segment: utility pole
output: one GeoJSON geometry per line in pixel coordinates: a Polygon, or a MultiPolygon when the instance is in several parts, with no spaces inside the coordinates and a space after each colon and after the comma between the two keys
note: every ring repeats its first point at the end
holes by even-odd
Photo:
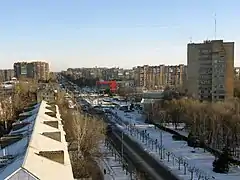
{"type": "Polygon", "coordinates": [[[162,153],[163,150],[163,146],[162,148],[163,143],[162,140],[163,142],[162,135],[162,130],[160,130],[160,146],[161,150],[160,148],[161,152],[161,160],[162,158],[163,151],[162,153]]]}
{"type": "Polygon", "coordinates": [[[153,98],[151,101],[152,109],[152,113],[151,122],[153,122],[154,114],[154,109],[153,104],[154,106],[153,102],[154,104],[153,98]]]}
{"type": "Polygon", "coordinates": [[[123,130],[121,133],[121,143],[122,141],[121,146],[121,152],[122,162],[123,164],[123,130]]]}
{"type": "MultiPolygon", "coordinates": [[[[163,142],[162,133],[162,129],[160,129],[160,146],[161,150],[160,148],[161,154],[161,160],[163,157],[163,142]]],[[[161,119],[161,122],[160,120],[161,123],[161,127],[162,125],[163,119],[161,119]]]]}

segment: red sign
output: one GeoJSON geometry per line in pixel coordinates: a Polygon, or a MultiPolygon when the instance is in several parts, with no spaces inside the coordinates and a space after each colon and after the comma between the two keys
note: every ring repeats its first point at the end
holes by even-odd
{"type": "Polygon", "coordinates": [[[115,81],[97,81],[97,83],[96,84],[99,89],[104,90],[108,89],[108,87],[111,91],[112,92],[116,92],[117,88],[117,82],[115,81]]]}

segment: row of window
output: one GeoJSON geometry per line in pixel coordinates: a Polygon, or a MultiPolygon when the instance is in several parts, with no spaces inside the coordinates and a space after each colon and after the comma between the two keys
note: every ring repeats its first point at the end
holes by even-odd
{"type": "Polygon", "coordinates": [[[211,94],[209,93],[218,94],[225,94],[225,90],[220,90],[216,91],[215,89],[215,91],[209,90],[200,90],[199,93],[202,94],[211,94]]]}
{"type": "Polygon", "coordinates": [[[201,80],[200,79],[199,84],[202,85],[212,84],[212,81],[209,79],[210,80],[201,80]]]}
{"type": "Polygon", "coordinates": [[[201,100],[210,100],[214,99],[223,100],[225,99],[225,96],[222,95],[218,96],[213,96],[213,99],[212,97],[212,96],[206,96],[200,95],[202,96],[199,96],[201,100]]]}
{"type": "Polygon", "coordinates": [[[212,53],[212,50],[210,49],[199,49],[199,53],[202,54],[207,54],[212,53]]]}

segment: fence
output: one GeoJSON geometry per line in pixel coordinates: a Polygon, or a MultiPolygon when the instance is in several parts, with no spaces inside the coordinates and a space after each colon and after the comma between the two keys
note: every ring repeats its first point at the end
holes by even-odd
{"type": "Polygon", "coordinates": [[[213,180],[214,178],[201,170],[188,163],[187,159],[177,156],[173,153],[167,150],[162,143],[162,141],[160,142],[159,143],[157,139],[152,139],[147,131],[148,130],[140,130],[133,125],[128,122],[122,120],[117,114],[111,113],[114,117],[116,121],[127,126],[127,132],[128,132],[130,136],[134,136],[135,137],[143,143],[149,148],[157,153],[158,153],[158,159],[159,157],[161,161],[166,160],[167,162],[168,163],[172,163],[172,166],[177,167],[178,170],[183,172],[184,175],[189,175],[191,180],[195,179],[202,180],[213,180]]]}
{"type": "Polygon", "coordinates": [[[177,166],[179,171],[181,171],[182,170],[184,175],[190,174],[190,179],[192,180],[195,178],[197,178],[199,180],[208,180],[215,179],[209,175],[201,170],[189,164],[187,160],[182,157],[179,157],[177,156],[173,153],[167,150],[162,143],[163,142],[158,142],[158,140],[156,139],[152,139],[147,132],[147,130],[141,130],[137,129],[134,125],[129,125],[128,127],[127,125],[127,130],[129,133],[129,135],[137,137],[141,142],[146,144],[147,147],[153,151],[157,152],[160,159],[163,160],[167,160],[168,163],[172,163],[172,166],[177,166]]]}
{"type": "MultiPolygon", "coordinates": [[[[177,136],[183,140],[185,141],[189,141],[188,137],[185,136],[176,131],[174,131],[174,130],[161,125],[157,123],[151,123],[153,124],[158,127],[158,128],[162,130],[170,133],[177,136]]],[[[219,157],[220,156],[222,152],[219,150],[213,148],[204,143],[201,148],[205,148],[204,149],[209,152],[215,156],[219,157]]],[[[234,157],[229,157],[229,161],[234,164],[240,165],[240,160],[234,157]]],[[[194,141],[193,143],[195,143],[194,141]]]]}
{"type": "MultiPolygon", "coordinates": [[[[131,180],[136,180],[138,179],[137,175],[137,171],[135,167],[127,162],[126,159],[124,159],[120,153],[113,147],[115,143],[111,140],[109,139],[105,139],[105,147],[107,147],[107,150],[110,151],[112,156],[114,156],[115,160],[115,161],[119,161],[119,165],[120,164],[122,165],[122,169],[126,174],[127,176],[128,174],[131,180]]],[[[115,179],[112,175],[112,179],[114,180],[115,179]]]]}

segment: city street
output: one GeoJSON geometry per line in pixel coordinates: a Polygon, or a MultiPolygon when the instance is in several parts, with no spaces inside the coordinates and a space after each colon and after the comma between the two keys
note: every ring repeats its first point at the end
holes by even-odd
{"type": "Polygon", "coordinates": [[[152,180],[157,180],[155,179],[162,180],[177,180],[177,178],[175,177],[163,167],[163,165],[153,158],[146,152],[137,143],[130,139],[127,135],[123,134],[122,133],[119,129],[115,128],[114,128],[113,132],[109,135],[109,137],[115,144],[116,149],[120,152],[122,151],[122,144],[123,146],[123,155],[128,159],[130,159],[133,164],[142,175],[147,179],[152,180]]]}

